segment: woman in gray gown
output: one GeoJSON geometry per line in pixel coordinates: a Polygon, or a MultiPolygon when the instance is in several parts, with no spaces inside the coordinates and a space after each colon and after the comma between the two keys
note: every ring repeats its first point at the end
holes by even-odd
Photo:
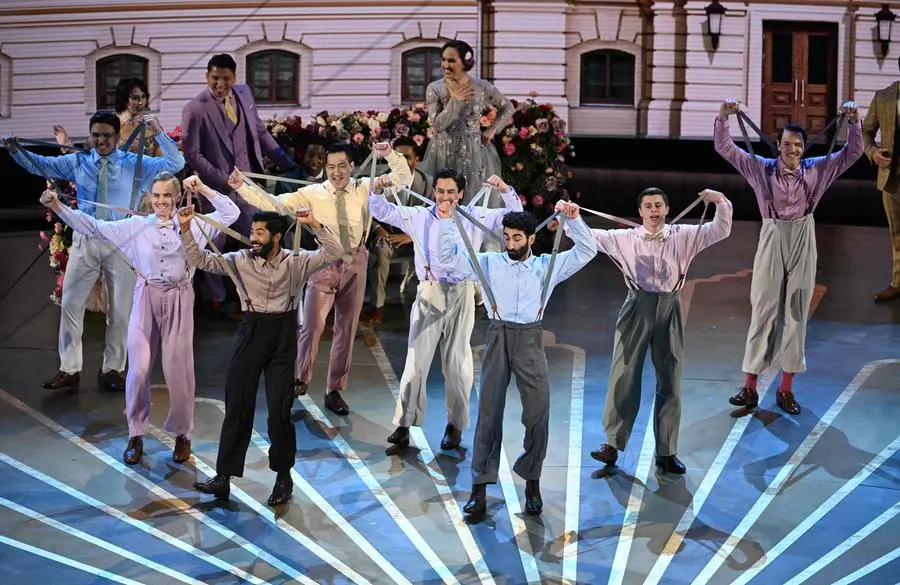
{"type": "MultiPolygon", "coordinates": [[[[442,48],[441,64],[444,78],[430,83],[426,91],[426,105],[434,134],[430,141],[423,161],[420,165],[426,173],[432,175],[441,168],[449,167],[454,169],[465,177],[467,186],[462,203],[468,203],[479,191],[484,180],[493,175],[502,176],[500,160],[492,141],[496,132],[503,129],[510,121],[515,109],[511,102],[490,83],[469,74],[475,64],[474,53],[470,45],[462,41],[454,40],[446,43],[442,48]],[[490,106],[495,110],[495,118],[487,128],[482,128],[481,120],[486,117],[490,106]]],[[[488,203],[489,207],[503,207],[499,193],[494,192],[488,203]]]]}

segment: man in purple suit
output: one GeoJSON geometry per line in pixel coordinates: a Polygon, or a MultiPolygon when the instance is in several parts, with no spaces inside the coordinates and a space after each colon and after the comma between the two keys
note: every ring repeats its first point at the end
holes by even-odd
{"type": "MultiPolygon", "coordinates": [[[[282,169],[293,167],[293,161],[279,146],[258,117],[251,89],[245,85],[236,85],[236,62],[229,54],[218,54],[208,61],[206,77],[208,87],[184,107],[182,121],[184,154],[188,166],[197,172],[203,182],[232,199],[240,209],[241,215],[232,227],[241,234],[249,234],[252,214],[257,210],[234,193],[228,185],[228,177],[234,168],[254,172],[263,172],[263,153],[282,169]]],[[[218,306],[225,300],[224,278],[217,276],[205,279],[207,300],[218,306]]],[[[221,248],[225,238],[223,233],[215,242],[221,248]]]]}

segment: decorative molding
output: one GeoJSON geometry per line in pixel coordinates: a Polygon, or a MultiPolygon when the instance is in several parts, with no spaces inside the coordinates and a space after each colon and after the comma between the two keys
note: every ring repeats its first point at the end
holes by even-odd
{"type": "Polygon", "coordinates": [[[453,39],[436,36],[433,38],[421,37],[411,38],[395,45],[391,48],[390,65],[390,86],[389,95],[390,103],[395,104],[401,104],[402,86],[402,54],[408,51],[419,48],[440,48],[444,43],[453,39]]]}
{"type": "MultiPolygon", "coordinates": [[[[297,74],[299,103],[292,105],[301,108],[309,108],[313,86],[314,51],[304,44],[289,40],[271,41],[261,40],[245,44],[235,51],[234,57],[238,64],[236,78],[238,83],[246,83],[248,74],[246,65],[247,57],[254,53],[271,50],[279,50],[294,54],[299,57],[297,74]]],[[[293,104],[258,104],[259,107],[268,108],[288,108],[293,104]]],[[[282,29],[282,35],[287,34],[287,28],[282,29]]]]}

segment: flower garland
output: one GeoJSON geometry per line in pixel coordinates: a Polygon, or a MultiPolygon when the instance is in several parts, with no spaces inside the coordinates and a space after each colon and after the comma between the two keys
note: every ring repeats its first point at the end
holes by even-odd
{"type": "MultiPolygon", "coordinates": [[[[49,263],[52,270],[55,275],[55,286],[49,298],[57,305],[61,304],[62,294],[62,285],[72,243],[72,229],[67,225],[54,213],[48,210],[46,214],[46,221],[51,225],[51,229],[47,231],[41,231],[39,235],[43,243],[40,247],[48,246],[50,254],[49,263]]],[[[75,185],[68,182],[60,182],[63,189],[63,194],[75,198],[75,185]]],[[[54,187],[48,181],[46,186],[47,190],[54,187]]],[[[77,203],[72,199],[71,207],[77,207],[77,203]]]]}

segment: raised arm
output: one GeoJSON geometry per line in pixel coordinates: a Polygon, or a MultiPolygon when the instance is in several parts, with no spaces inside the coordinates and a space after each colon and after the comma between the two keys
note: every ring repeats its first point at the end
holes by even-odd
{"type": "Polygon", "coordinates": [[[55,191],[46,190],[41,198],[41,203],[51,210],[74,230],[88,237],[106,239],[119,249],[126,248],[128,244],[146,223],[143,219],[137,216],[115,221],[107,221],[99,220],[79,210],[73,209],[61,203],[55,191]]]}
{"type": "Polygon", "coordinates": [[[320,187],[316,185],[305,186],[296,191],[275,196],[267,193],[259,187],[252,187],[243,183],[240,179],[235,180],[233,174],[229,180],[231,185],[245,201],[263,211],[281,211],[285,208],[292,211],[302,208],[309,208],[310,204],[306,194],[307,189],[320,187]]]}
{"type": "Polygon", "coordinates": [[[46,177],[75,181],[79,154],[73,153],[61,156],[51,157],[43,156],[31,153],[24,153],[13,136],[6,135],[3,140],[3,144],[9,152],[13,160],[30,173],[46,177]]]}
{"type": "Polygon", "coordinates": [[[678,234],[683,234],[688,246],[695,245],[695,249],[689,250],[692,254],[696,254],[708,247],[728,237],[731,233],[733,209],[731,202],[720,192],[707,189],[700,194],[705,201],[715,203],[715,215],[712,221],[701,226],[695,225],[681,225],[678,234]]]}
{"type": "Polygon", "coordinates": [[[164,133],[156,117],[152,116],[145,116],[148,128],[154,133],[154,137],[162,153],[162,157],[144,157],[142,161],[141,178],[145,181],[149,181],[158,173],[165,171],[175,174],[182,170],[185,164],[185,160],[174,141],[164,133]]]}
{"type": "MultiPolygon", "coordinates": [[[[409,187],[412,183],[413,177],[405,158],[400,154],[392,149],[389,143],[384,142],[373,145],[374,155],[385,159],[388,163],[390,170],[389,176],[393,185],[399,187],[409,187]]],[[[366,177],[361,180],[361,183],[368,191],[371,187],[371,178],[366,177]]]]}
{"type": "Polygon", "coordinates": [[[301,265],[301,282],[307,278],[314,272],[319,270],[340,259],[344,253],[343,248],[338,237],[334,234],[326,227],[320,224],[312,229],[315,237],[321,248],[314,251],[301,250],[297,257],[291,257],[291,262],[299,262],[301,265]]]}
{"type": "Polygon", "coordinates": [[[841,109],[848,112],[848,134],[847,141],[840,150],[826,157],[818,157],[812,161],[822,175],[818,183],[819,193],[823,193],[835,180],[861,157],[864,151],[864,142],[856,107],[855,102],[847,102],[841,109]]]}
{"type": "MultiPolygon", "coordinates": [[[[214,206],[214,210],[208,217],[226,226],[232,225],[239,217],[240,211],[236,204],[229,198],[204,184],[198,176],[194,175],[185,179],[183,184],[184,188],[191,192],[203,195],[214,206]]],[[[214,238],[218,235],[220,230],[204,222],[202,231],[198,223],[203,221],[195,218],[190,225],[190,229],[200,249],[205,248],[208,243],[204,231],[210,238],[214,238]]]]}
{"type": "Polygon", "coordinates": [[[407,207],[398,205],[387,201],[383,191],[376,192],[377,187],[373,184],[372,188],[369,192],[369,209],[374,219],[381,222],[386,223],[405,232],[409,231],[406,218],[411,216],[418,211],[424,210],[427,214],[427,208],[419,207],[407,207]]]}
{"type": "Polygon", "coordinates": [[[194,236],[190,224],[193,219],[193,212],[191,208],[184,208],[178,212],[178,220],[181,228],[180,239],[188,264],[194,267],[214,274],[227,275],[226,259],[232,259],[241,253],[239,252],[230,252],[221,256],[200,248],[194,236]]]}
{"type": "Polygon", "coordinates": [[[444,104],[440,92],[440,83],[434,82],[428,86],[426,93],[426,106],[432,126],[435,132],[442,132],[447,130],[449,126],[461,116],[464,110],[465,103],[450,97],[444,104]]]}
{"type": "Polygon", "coordinates": [[[745,178],[756,181],[755,171],[753,167],[755,165],[763,166],[766,160],[758,155],[752,155],[739,147],[735,143],[730,136],[729,123],[728,117],[721,114],[715,119],[714,132],[714,144],[716,152],[736,168],[745,178]]]}
{"type": "MultiPolygon", "coordinates": [[[[504,182],[498,176],[494,175],[485,181],[499,190],[504,204],[504,208],[492,209],[488,210],[484,215],[483,224],[492,231],[502,230],[502,220],[504,215],[509,212],[516,212],[523,211],[521,200],[514,188],[504,182]]],[[[470,204],[466,209],[471,213],[473,210],[470,204]]]]}
{"type": "MultiPolygon", "coordinates": [[[[564,252],[558,253],[551,281],[552,287],[569,278],[594,258],[598,250],[593,235],[581,216],[577,216],[566,221],[571,227],[569,232],[575,244],[573,248],[564,252]]],[[[546,271],[549,267],[551,254],[544,254],[540,257],[546,271]]]]}

